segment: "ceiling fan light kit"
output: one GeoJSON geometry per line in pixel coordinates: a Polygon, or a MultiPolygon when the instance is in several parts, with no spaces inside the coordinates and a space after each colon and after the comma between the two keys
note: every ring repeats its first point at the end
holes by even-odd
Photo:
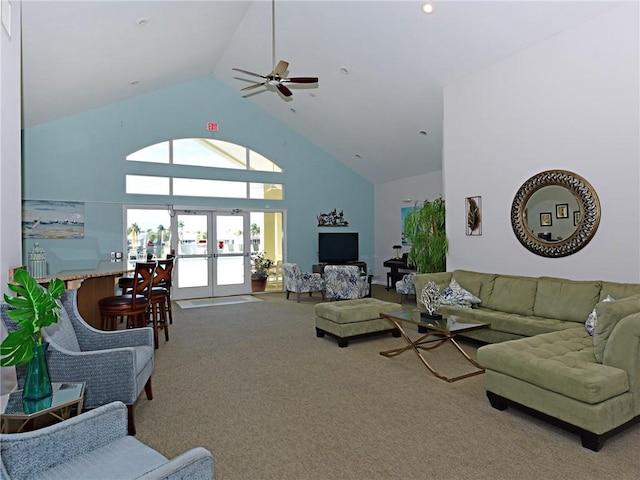
{"type": "Polygon", "coordinates": [[[310,84],[318,83],[318,77],[283,77],[289,66],[288,62],[281,60],[276,64],[275,60],[276,56],[275,41],[275,0],[272,0],[272,60],[273,70],[267,75],[262,75],[249,71],[238,68],[232,68],[232,70],[256,77],[261,78],[263,81],[248,86],[241,89],[242,92],[264,86],[273,86],[285,97],[292,97],[292,91],[283,83],[310,84]]]}

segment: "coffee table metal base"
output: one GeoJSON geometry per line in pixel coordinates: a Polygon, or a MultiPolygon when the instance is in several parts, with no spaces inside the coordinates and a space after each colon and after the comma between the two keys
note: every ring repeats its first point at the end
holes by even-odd
{"type": "Polygon", "coordinates": [[[446,332],[439,330],[430,330],[427,325],[427,333],[414,340],[411,339],[403,327],[402,322],[392,316],[381,314],[387,319],[393,323],[407,343],[407,346],[380,352],[380,355],[390,358],[400,355],[406,351],[413,350],[423,364],[434,376],[450,383],[473,376],[484,373],[484,368],[468,355],[462,348],[454,338],[455,334],[450,332],[446,332]],[[446,376],[435,370],[423,356],[420,350],[428,351],[436,348],[446,343],[452,343],[467,361],[477,368],[477,370],[462,375],[451,377],[446,376]]]}

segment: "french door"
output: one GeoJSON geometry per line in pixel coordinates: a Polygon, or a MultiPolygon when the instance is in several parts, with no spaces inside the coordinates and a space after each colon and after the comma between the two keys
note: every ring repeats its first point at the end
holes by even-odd
{"type": "Polygon", "coordinates": [[[176,210],[172,220],[172,248],[176,253],[177,258],[174,269],[174,292],[172,296],[176,299],[198,298],[245,294],[251,292],[250,257],[251,249],[249,219],[249,213],[235,210],[223,213],[210,211],[176,210]]]}

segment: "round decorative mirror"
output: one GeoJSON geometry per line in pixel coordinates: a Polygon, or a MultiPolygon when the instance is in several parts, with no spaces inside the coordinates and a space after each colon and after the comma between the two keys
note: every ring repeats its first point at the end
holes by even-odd
{"type": "Polygon", "coordinates": [[[572,172],[561,170],[548,170],[533,176],[522,185],[516,194],[511,207],[511,220],[514,233],[524,247],[536,254],[547,257],[561,257],[573,254],[585,246],[595,234],[600,220],[600,204],[596,193],[591,185],[582,177],[572,172]]]}

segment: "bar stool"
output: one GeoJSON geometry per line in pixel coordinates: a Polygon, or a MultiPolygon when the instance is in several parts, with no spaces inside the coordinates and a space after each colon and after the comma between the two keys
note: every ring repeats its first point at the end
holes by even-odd
{"type": "Polygon", "coordinates": [[[159,260],[156,263],[156,268],[152,284],[150,295],[150,305],[151,321],[154,331],[154,338],[155,348],[158,348],[158,338],[160,329],[164,330],[165,341],[169,341],[169,326],[171,315],[171,301],[170,297],[171,277],[173,266],[173,259],[159,260]]]}
{"type": "Polygon", "coordinates": [[[135,270],[132,283],[131,292],[120,295],[107,297],[99,300],[99,305],[101,317],[101,328],[104,330],[117,330],[117,318],[127,318],[127,328],[141,327],[146,326],[147,312],[149,311],[150,293],[156,266],[156,262],[138,262],[135,266],[135,270]]]}
{"type": "MultiPolygon", "coordinates": [[[[173,324],[171,297],[172,277],[172,273],[175,257],[168,254],[166,260],[156,260],[156,270],[153,284],[153,288],[158,287],[164,287],[167,291],[167,295],[166,308],[170,324],[173,324]]],[[[133,277],[128,276],[118,278],[118,287],[121,289],[122,293],[129,293],[133,283],[133,277]]]]}

